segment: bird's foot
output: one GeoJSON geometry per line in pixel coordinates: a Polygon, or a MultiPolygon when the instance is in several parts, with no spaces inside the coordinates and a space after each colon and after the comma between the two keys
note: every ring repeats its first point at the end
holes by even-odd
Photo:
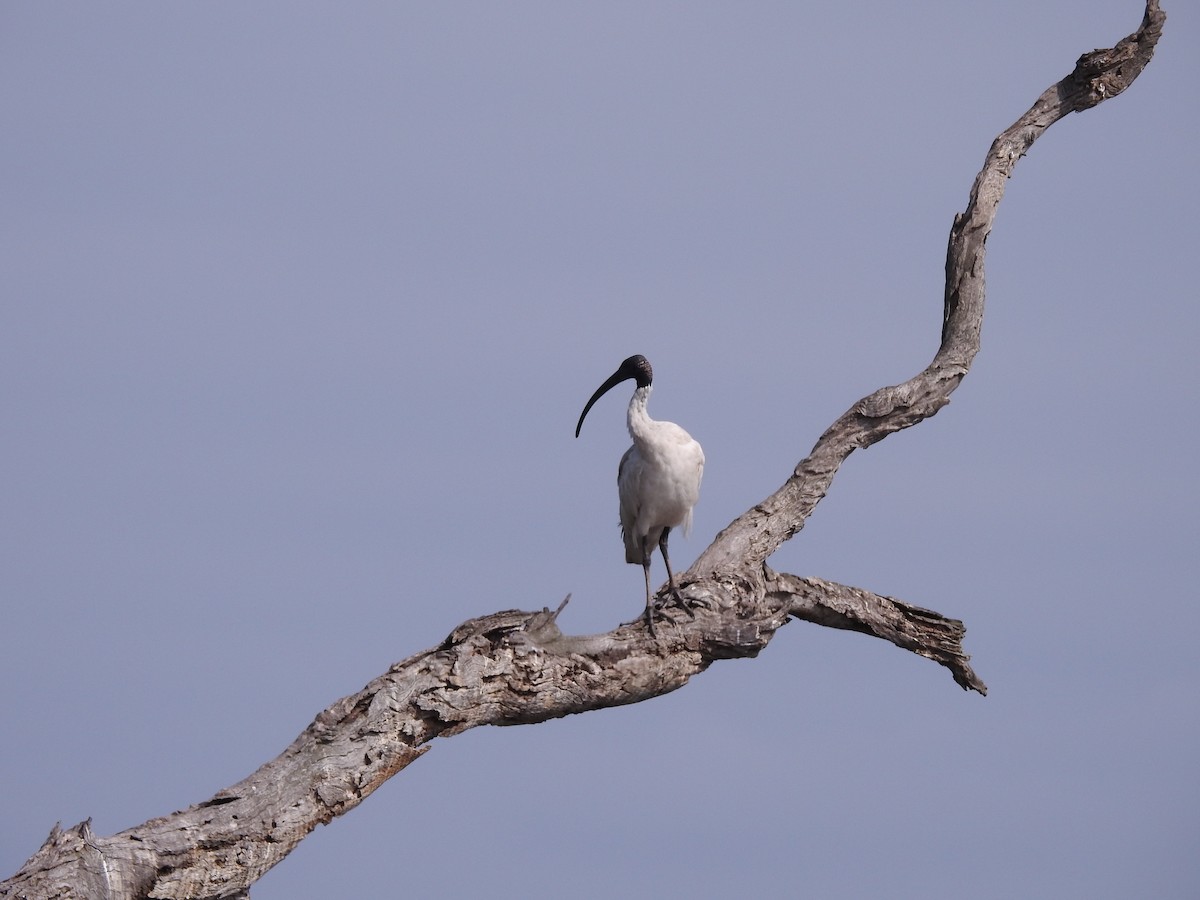
{"type": "Polygon", "coordinates": [[[654,623],[654,617],[655,607],[647,604],[644,617],[647,625],[648,631],[652,639],[657,640],[658,638],[654,623]]]}
{"type": "Polygon", "coordinates": [[[706,598],[688,596],[686,597],[676,588],[671,588],[666,595],[664,606],[676,606],[682,609],[692,619],[696,618],[695,608],[713,609],[712,603],[706,598]]]}
{"type": "Polygon", "coordinates": [[[670,610],[677,608],[682,609],[692,620],[696,618],[695,608],[713,609],[713,603],[706,598],[685,596],[676,588],[671,587],[666,592],[656,596],[647,604],[643,617],[651,637],[657,640],[658,636],[655,625],[655,617],[670,624],[675,624],[677,620],[670,610]]]}

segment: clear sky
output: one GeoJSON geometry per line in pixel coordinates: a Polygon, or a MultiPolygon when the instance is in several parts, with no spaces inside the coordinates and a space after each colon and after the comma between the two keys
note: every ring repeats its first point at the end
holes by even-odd
{"type": "MultiPolygon", "coordinates": [[[[602,400],[574,439],[582,403],[626,355],[645,353],[656,369],[651,415],[681,423],[709,457],[692,539],[671,543],[681,570],[733,516],[774,490],[835,416],[869,391],[915,374],[937,348],[946,234],[992,139],[1091,48],[1110,46],[1140,22],[1137,0],[869,3],[6,3],[0,11],[0,587],[3,641],[0,874],[13,873],[59,820],[108,834],[207,798],[280,752],[324,707],[477,614],[574,598],[561,623],[568,632],[606,631],[641,609],[641,571],[622,562],[614,472],[624,446],[625,388],[602,400]]],[[[770,560],[776,569],[851,583],[961,618],[988,698],[962,692],[943,668],[874,639],[793,622],[757,660],[719,663],[678,693],[645,704],[516,729],[481,729],[441,742],[346,817],[318,830],[254,889],[255,899],[419,896],[580,897],[1194,898],[1200,890],[1200,683],[1197,504],[1197,163],[1200,8],[1174,0],[1158,55],[1127,95],[1054,126],[1018,166],[990,240],[983,352],[948,409],[850,459],[804,531],[770,560]]]]}

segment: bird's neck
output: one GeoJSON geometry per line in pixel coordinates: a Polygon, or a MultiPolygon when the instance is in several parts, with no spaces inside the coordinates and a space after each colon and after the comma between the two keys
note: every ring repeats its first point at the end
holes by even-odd
{"type": "Polygon", "coordinates": [[[647,385],[636,389],[630,402],[627,413],[627,425],[629,433],[635,444],[641,444],[648,438],[654,422],[647,413],[647,405],[651,387],[647,385]]]}

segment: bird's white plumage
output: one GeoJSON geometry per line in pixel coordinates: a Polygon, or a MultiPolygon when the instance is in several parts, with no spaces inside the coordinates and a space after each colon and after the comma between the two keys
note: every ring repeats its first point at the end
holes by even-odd
{"type": "Polygon", "coordinates": [[[685,534],[690,532],[693,509],[698,500],[705,458],[701,446],[684,429],[672,422],[656,421],[649,417],[646,407],[651,387],[637,387],[628,409],[627,422],[630,435],[634,443],[622,457],[618,472],[620,519],[628,563],[641,565],[657,545],[665,528],[682,528],[685,534]]]}

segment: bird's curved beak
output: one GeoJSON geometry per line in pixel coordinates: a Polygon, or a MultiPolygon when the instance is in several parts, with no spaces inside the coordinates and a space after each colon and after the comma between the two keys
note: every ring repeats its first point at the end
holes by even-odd
{"type": "Polygon", "coordinates": [[[578,439],[584,419],[589,411],[599,398],[621,382],[637,377],[628,371],[623,364],[619,369],[610,376],[595,392],[587,402],[582,412],[577,424],[575,435],[578,439]]]}

